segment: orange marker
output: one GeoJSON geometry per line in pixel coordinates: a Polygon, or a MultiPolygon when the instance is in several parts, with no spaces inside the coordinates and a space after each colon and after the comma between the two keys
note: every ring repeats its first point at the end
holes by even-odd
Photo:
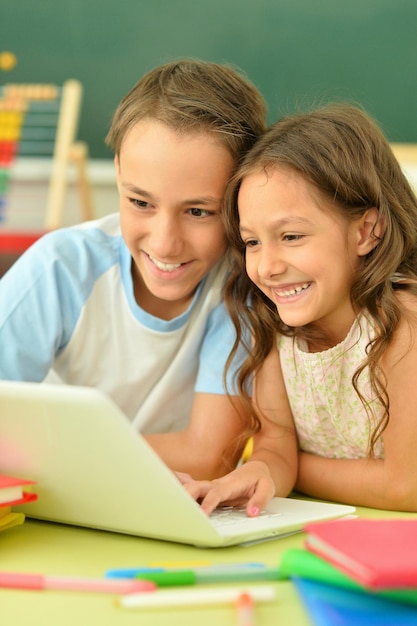
{"type": "Polygon", "coordinates": [[[248,592],[244,592],[239,595],[236,601],[237,619],[238,626],[255,626],[255,606],[253,597],[248,592]]]}

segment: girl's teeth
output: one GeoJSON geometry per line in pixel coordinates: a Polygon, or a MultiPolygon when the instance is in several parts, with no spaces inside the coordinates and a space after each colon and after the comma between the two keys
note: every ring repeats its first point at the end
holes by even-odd
{"type": "Polygon", "coordinates": [[[306,283],[302,285],[289,290],[284,291],[280,291],[279,290],[278,295],[282,297],[296,295],[308,288],[309,285],[310,284],[306,283]]]}

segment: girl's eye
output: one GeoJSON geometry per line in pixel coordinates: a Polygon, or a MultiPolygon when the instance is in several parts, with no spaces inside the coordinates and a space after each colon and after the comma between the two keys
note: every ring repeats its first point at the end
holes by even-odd
{"type": "Polygon", "coordinates": [[[205,217],[211,215],[211,212],[205,209],[199,208],[191,208],[190,210],[189,208],[189,213],[194,217],[205,217]]]}
{"type": "Polygon", "coordinates": [[[297,241],[301,239],[302,239],[303,235],[297,234],[286,234],[284,235],[283,236],[283,240],[286,241],[297,241]]]}

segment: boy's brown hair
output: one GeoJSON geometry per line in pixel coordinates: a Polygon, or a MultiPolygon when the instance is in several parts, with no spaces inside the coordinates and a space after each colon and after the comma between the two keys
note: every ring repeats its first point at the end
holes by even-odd
{"type": "Polygon", "coordinates": [[[115,111],[110,129],[105,142],[119,155],[124,138],[134,125],[143,119],[154,119],[162,122],[180,133],[212,133],[217,136],[237,162],[265,129],[266,119],[266,107],[264,99],[254,85],[235,69],[227,65],[201,61],[184,59],[171,62],[155,68],[143,76],[123,99],[115,111]]]}

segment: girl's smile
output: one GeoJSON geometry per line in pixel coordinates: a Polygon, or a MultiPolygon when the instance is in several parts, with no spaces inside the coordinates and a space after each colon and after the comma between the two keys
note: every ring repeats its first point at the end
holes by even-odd
{"type": "Polygon", "coordinates": [[[297,297],[304,293],[309,287],[311,283],[306,282],[296,285],[285,285],[274,288],[271,288],[272,293],[273,293],[276,300],[281,299],[284,301],[287,301],[292,298],[297,297]]]}
{"type": "Polygon", "coordinates": [[[344,338],[355,318],[350,299],[350,290],[360,254],[357,244],[360,240],[359,221],[349,223],[340,216],[337,209],[330,210],[329,201],[324,199],[315,187],[306,181],[300,174],[284,167],[275,167],[267,171],[258,171],[244,178],[239,193],[238,200],[241,236],[246,246],[246,267],[249,277],[275,304],[282,321],[289,326],[296,327],[313,324],[325,331],[331,343],[337,343],[344,338]]]}

